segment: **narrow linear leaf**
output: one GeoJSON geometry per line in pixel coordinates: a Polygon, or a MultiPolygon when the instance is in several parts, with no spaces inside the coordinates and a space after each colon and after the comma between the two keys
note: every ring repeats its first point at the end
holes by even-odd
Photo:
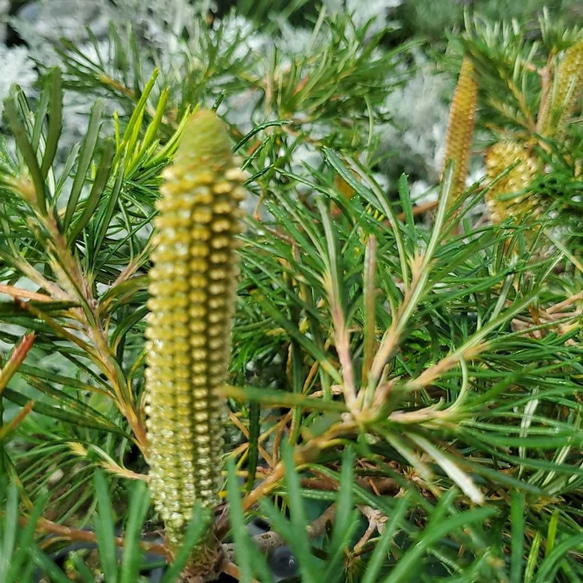
{"type": "Polygon", "coordinates": [[[349,546],[352,537],[358,524],[359,514],[353,504],[353,475],[354,453],[350,447],[343,452],[341,471],[340,486],[336,501],[336,512],[334,517],[332,534],[328,550],[329,556],[327,565],[322,577],[326,581],[338,581],[344,570],[342,563],[346,550],[349,546]]]}
{"type": "Polygon", "coordinates": [[[292,408],[300,406],[310,410],[315,410],[345,412],[347,411],[345,404],[339,401],[325,401],[321,399],[311,398],[300,394],[274,390],[249,387],[237,387],[229,385],[222,388],[223,393],[228,397],[241,401],[255,401],[267,406],[272,405],[288,407],[292,408]]]}
{"type": "Polygon", "coordinates": [[[120,167],[117,171],[117,176],[108,197],[107,206],[95,235],[94,243],[95,257],[99,252],[105,239],[108,230],[111,224],[118,202],[124,180],[123,159],[120,167]]]}
{"type": "Polygon", "coordinates": [[[512,492],[511,507],[511,537],[512,545],[510,583],[522,583],[523,558],[524,542],[524,493],[517,491],[512,492]]]}
{"type": "Polygon", "coordinates": [[[42,173],[37,160],[36,153],[27,135],[27,131],[23,122],[16,104],[21,94],[21,90],[17,89],[12,92],[10,97],[5,102],[5,115],[14,137],[19,150],[28,168],[35,188],[36,200],[39,211],[43,214],[47,214],[47,205],[45,185],[42,173]]]}
{"type": "Polygon", "coordinates": [[[46,177],[55,157],[60,136],[62,129],[62,113],[63,99],[61,71],[58,67],[54,67],[48,77],[48,87],[50,94],[50,106],[48,114],[48,120],[45,149],[42,162],[41,171],[43,178],[47,178],[46,177]]]}
{"type": "Polygon", "coordinates": [[[103,473],[98,471],[95,475],[95,491],[97,502],[97,517],[95,521],[95,529],[99,552],[99,558],[103,575],[105,580],[112,583],[117,583],[118,579],[117,556],[117,549],[114,541],[115,537],[113,513],[107,483],[103,473]]]}
{"type": "MultiPolygon", "coordinates": [[[[52,406],[41,402],[35,401],[32,408],[34,412],[67,422],[75,426],[85,427],[104,431],[117,434],[131,439],[131,436],[127,435],[124,431],[112,423],[105,423],[99,422],[85,416],[67,411],[63,411],[61,407],[52,406]]],[[[6,387],[3,395],[9,400],[23,407],[28,404],[28,399],[23,395],[6,387]]]]}
{"type": "Polygon", "coordinates": [[[583,550],[583,534],[572,536],[570,536],[554,547],[553,551],[544,560],[540,566],[535,579],[536,583],[548,583],[554,580],[554,574],[558,568],[562,559],[573,549],[583,550]]]}
{"type": "Polygon", "coordinates": [[[254,544],[248,532],[240,497],[238,480],[234,460],[230,457],[227,461],[227,496],[229,504],[229,514],[237,564],[240,570],[240,581],[251,582],[257,571],[263,582],[268,583],[273,581],[273,576],[264,558],[254,544]]]}
{"type": "MultiPolygon", "coordinates": [[[[52,583],[70,583],[71,579],[65,575],[51,559],[37,547],[36,549],[33,545],[34,552],[33,553],[33,559],[44,574],[49,576],[52,583]]],[[[83,578],[84,582],[89,583],[93,583],[94,578],[83,578]]],[[[25,581],[22,571],[18,576],[22,577],[21,581],[25,581]]]]}
{"type": "Polygon", "coordinates": [[[418,435],[411,434],[409,437],[414,442],[429,455],[430,455],[443,470],[475,504],[484,504],[484,495],[476,486],[473,481],[446,453],[441,451],[426,439],[418,435]]]}
{"type": "Polygon", "coordinates": [[[125,546],[123,554],[119,579],[120,583],[135,583],[138,579],[138,575],[142,559],[142,551],[140,547],[142,529],[150,503],[150,495],[146,483],[142,481],[137,481],[130,490],[130,496],[129,513],[124,535],[125,546]]]}
{"type": "Polygon", "coordinates": [[[76,210],[81,193],[86,180],[88,171],[94,156],[95,147],[96,148],[103,109],[103,103],[97,100],[91,109],[87,131],[81,147],[78,160],[77,169],[63,220],[63,229],[66,231],[70,223],[76,210]]]}
{"type": "Polygon", "coordinates": [[[259,456],[260,417],[261,408],[259,403],[256,401],[251,401],[249,407],[249,440],[247,466],[248,476],[246,486],[248,492],[252,490],[255,480],[255,475],[257,468],[259,456]]]}
{"type": "Polygon", "coordinates": [[[97,171],[94,182],[88,197],[85,203],[85,207],[80,217],[68,234],[69,241],[74,241],[90,220],[97,206],[109,178],[112,160],[114,156],[115,146],[113,140],[107,140],[104,147],[100,165],[97,171]]]}
{"type": "Polygon", "coordinates": [[[547,533],[547,538],[545,550],[545,558],[548,557],[553,550],[556,542],[556,538],[558,522],[559,518],[559,509],[556,509],[553,513],[550,520],[547,533]]]}

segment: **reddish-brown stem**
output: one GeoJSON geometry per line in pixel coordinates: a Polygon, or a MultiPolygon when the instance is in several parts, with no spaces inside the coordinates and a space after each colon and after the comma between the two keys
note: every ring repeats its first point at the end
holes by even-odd
{"type": "MultiPolygon", "coordinates": [[[[95,533],[87,530],[73,528],[58,524],[42,517],[38,522],[36,528],[37,531],[58,536],[66,540],[79,541],[97,544],[97,537],[95,533]]],[[[168,557],[168,551],[165,545],[158,543],[139,542],[140,546],[144,551],[168,557]]],[[[114,537],[115,546],[123,547],[125,543],[124,537],[114,537]]],[[[23,526],[27,525],[27,516],[21,516],[18,522],[23,526]]]]}

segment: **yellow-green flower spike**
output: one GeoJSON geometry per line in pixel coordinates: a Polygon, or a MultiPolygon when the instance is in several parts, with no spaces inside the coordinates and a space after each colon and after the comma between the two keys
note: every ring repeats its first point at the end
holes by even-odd
{"type": "Polygon", "coordinates": [[[553,86],[542,106],[539,123],[539,130],[542,135],[549,137],[560,136],[574,113],[583,88],[583,38],[567,50],[556,71],[553,86]]]}
{"type": "Polygon", "coordinates": [[[487,175],[490,180],[495,179],[513,163],[519,163],[493,185],[486,193],[486,200],[494,223],[499,223],[510,217],[520,220],[536,214],[540,207],[537,197],[532,194],[524,194],[523,191],[529,186],[536,176],[538,164],[537,159],[528,152],[525,145],[514,141],[504,141],[496,144],[489,149],[486,155],[486,163],[487,175]],[[516,193],[514,197],[508,196],[516,193]]]}
{"type": "Polygon", "coordinates": [[[464,57],[451,106],[446,141],[446,149],[444,159],[444,172],[448,163],[453,160],[454,164],[454,172],[452,189],[448,203],[449,208],[453,206],[465,190],[465,182],[469,166],[478,95],[478,85],[474,77],[474,68],[469,59],[464,57]]]}
{"type": "Polygon", "coordinates": [[[163,172],[165,180],[157,206],[159,214],[154,220],[154,233],[147,335],[146,406],[151,490],[155,506],[165,524],[167,539],[171,549],[177,549],[197,501],[206,507],[215,506],[222,483],[224,400],[219,395],[219,389],[226,379],[230,348],[231,319],[234,307],[237,270],[235,250],[241,212],[237,205],[246,196],[242,183],[245,177],[231,151],[231,144],[223,122],[211,111],[199,111],[189,120],[179,144],[174,164],[163,172]]]}

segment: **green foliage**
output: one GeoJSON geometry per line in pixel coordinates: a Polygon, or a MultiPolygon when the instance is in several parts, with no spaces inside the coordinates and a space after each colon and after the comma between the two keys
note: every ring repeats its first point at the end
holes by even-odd
{"type": "Polygon", "coordinates": [[[18,492],[16,486],[12,484],[6,490],[6,482],[2,483],[3,514],[3,518],[0,528],[0,575],[3,581],[9,583],[26,580],[30,580],[36,562],[46,563],[53,572],[57,570],[40,550],[34,539],[36,524],[42,511],[42,501],[39,502],[29,517],[26,527],[23,529],[19,527],[19,515],[18,492]]]}
{"type": "MultiPolygon", "coordinates": [[[[265,57],[249,43],[261,31],[233,27],[237,19],[196,19],[175,34],[174,62],[135,32],[112,23],[105,44],[92,39],[94,54],[65,40],[60,50],[64,67],[45,70],[38,96],[29,99],[16,87],[5,104],[6,132],[0,145],[0,339],[5,353],[0,369],[0,462],[11,484],[2,495],[0,579],[26,581],[37,567],[57,582],[72,574],[83,580],[139,581],[145,546],[163,558],[169,551],[163,542],[145,540],[160,527],[146,491],[147,449],[143,400],[145,321],[152,224],[162,171],[173,159],[186,117],[196,107],[215,107],[228,121],[257,209],[246,216],[229,383],[223,393],[229,404],[227,503],[217,508],[214,529],[225,559],[214,567],[245,581],[272,581],[266,541],[291,548],[302,580],[359,581],[575,581],[583,577],[582,498],[581,308],[580,175],[583,145],[577,123],[568,123],[563,141],[536,131],[542,102],[538,72],[549,62],[558,63],[580,34],[543,18],[541,43],[530,42],[523,26],[470,19],[461,42],[483,80],[479,125],[492,141],[507,135],[529,142],[546,167],[530,187],[550,202],[532,224],[490,224],[479,205],[496,180],[476,184],[449,210],[452,170],[445,171],[435,214],[421,217],[404,175],[398,183],[399,200],[390,199],[375,168],[379,136],[390,117],[383,104],[389,91],[408,77],[400,73],[409,45],[386,48],[391,33],[372,34],[345,15],[320,12],[301,51],[284,50],[285,25],[271,22],[272,43],[265,57]],[[94,99],[81,142],[69,152],[63,148],[67,92],[86,93],[94,99]],[[71,554],[67,576],[48,555],[46,534],[97,545],[98,562],[71,554]],[[271,524],[268,535],[250,536],[246,526],[257,516],[271,524]],[[105,45],[115,59],[96,58],[105,45]],[[93,532],[84,530],[96,508],[93,532]]],[[[197,506],[181,547],[163,578],[168,583],[178,579],[210,518],[197,506]]]]}
{"type": "MultiPolygon", "coordinates": [[[[437,4],[428,0],[418,0],[414,2],[403,2],[396,15],[402,19],[402,27],[411,34],[416,34],[429,37],[433,41],[442,39],[444,29],[458,31],[462,27],[465,8],[465,2],[452,2],[437,4]]],[[[543,9],[547,9],[554,14],[564,14],[572,17],[580,17],[578,2],[574,0],[528,0],[518,3],[511,0],[480,0],[471,3],[474,11],[487,21],[494,22],[504,19],[508,21],[515,20],[527,26],[529,30],[536,30],[538,16],[543,9]]]]}
{"type": "MultiPolygon", "coordinates": [[[[59,549],[58,536],[44,538],[42,542],[35,541],[35,528],[50,531],[41,515],[45,510],[46,499],[40,499],[31,512],[27,513],[25,526],[18,522],[20,512],[17,487],[12,485],[2,493],[1,503],[5,521],[0,532],[0,565],[2,581],[27,583],[39,580],[39,577],[49,577],[50,581],[63,582],[81,579],[89,583],[99,580],[91,570],[94,560],[90,553],[96,548],[101,573],[108,583],[132,583],[150,580],[145,574],[157,566],[164,566],[163,547],[155,542],[145,543],[141,539],[150,500],[146,484],[142,481],[134,484],[130,492],[130,501],[123,533],[124,548],[118,546],[121,540],[118,536],[108,485],[102,473],[96,472],[95,477],[95,495],[97,502],[97,515],[95,521],[95,533],[85,530],[75,532],[77,539],[86,542],[70,547],[68,560],[62,570],[53,559],[64,551],[59,549]],[[151,557],[146,556],[149,550],[151,557]]],[[[196,507],[184,538],[184,546],[178,550],[176,557],[161,579],[164,583],[171,583],[177,580],[189,557],[190,549],[202,537],[205,520],[202,508],[196,507]]],[[[55,536],[64,532],[54,532],[55,536]]]]}

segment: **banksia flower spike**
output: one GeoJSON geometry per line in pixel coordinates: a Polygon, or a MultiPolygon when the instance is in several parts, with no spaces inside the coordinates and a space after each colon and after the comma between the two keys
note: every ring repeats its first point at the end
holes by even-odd
{"type": "Polygon", "coordinates": [[[489,149],[486,155],[486,163],[487,175],[490,180],[494,179],[506,170],[512,163],[519,162],[491,188],[487,191],[486,198],[493,222],[499,223],[510,217],[520,220],[524,218],[529,214],[535,214],[539,206],[538,201],[535,195],[522,193],[534,179],[537,173],[537,159],[529,154],[524,144],[513,141],[504,141],[496,144],[489,149]],[[514,197],[508,196],[516,193],[514,197]]]}
{"type": "Polygon", "coordinates": [[[539,123],[539,132],[546,137],[560,136],[575,111],[577,103],[583,89],[583,38],[566,51],[564,57],[558,67],[556,73],[553,87],[547,96],[541,108],[539,123]]]}
{"type": "Polygon", "coordinates": [[[452,207],[464,191],[466,176],[468,172],[478,95],[478,85],[474,77],[474,68],[468,58],[464,58],[462,64],[451,107],[446,140],[446,149],[444,159],[444,171],[450,161],[455,163],[454,169],[453,184],[448,205],[452,207]]]}
{"type": "Polygon", "coordinates": [[[223,409],[224,403],[218,391],[226,379],[230,347],[230,333],[236,282],[235,235],[240,232],[238,202],[246,196],[242,183],[245,177],[232,154],[230,141],[222,121],[211,111],[199,111],[188,121],[179,145],[174,164],[163,171],[165,180],[157,206],[159,214],[155,219],[153,266],[150,272],[150,293],[147,338],[146,405],[151,489],[155,506],[165,524],[167,540],[171,549],[177,549],[197,501],[209,509],[217,503],[217,494],[221,486],[223,409]]]}

